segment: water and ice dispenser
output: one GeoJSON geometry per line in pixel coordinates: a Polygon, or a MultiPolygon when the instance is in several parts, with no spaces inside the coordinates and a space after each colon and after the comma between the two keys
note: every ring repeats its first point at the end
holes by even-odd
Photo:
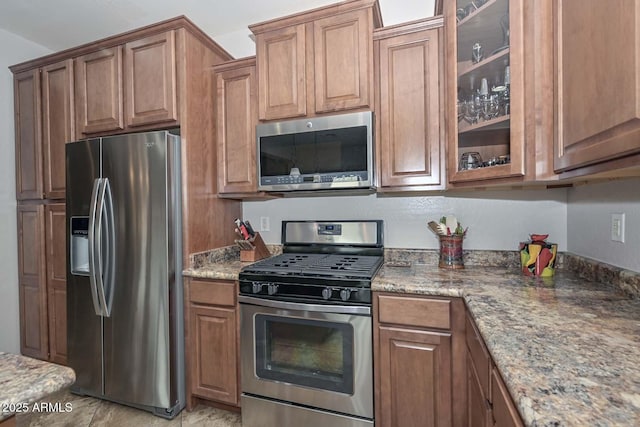
{"type": "Polygon", "coordinates": [[[72,274],[87,276],[89,275],[89,217],[72,217],[70,231],[71,235],[70,244],[70,269],[72,274]]]}

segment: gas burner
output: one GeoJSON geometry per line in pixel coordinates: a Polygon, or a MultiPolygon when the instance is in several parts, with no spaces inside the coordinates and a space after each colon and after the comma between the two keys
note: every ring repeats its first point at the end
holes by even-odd
{"type": "Polygon", "coordinates": [[[371,304],[370,284],[383,262],[382,231],[382,221],[343,221],[329,222],[287,221],[283,224],[283,254],[260,261],[243,268],[240,274],[240,294],[263,298],[294,301],[311,301],[328,304],[339,303],[371,304]]]}

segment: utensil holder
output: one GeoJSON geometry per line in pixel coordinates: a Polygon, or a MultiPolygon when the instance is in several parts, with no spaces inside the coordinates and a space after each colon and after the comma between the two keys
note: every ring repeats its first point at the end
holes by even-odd
{"type": "MultiPolygon", "coordinates": [[[[259,233],[256,233],[254,237],[243,242],[248,242],[252,247],[251,249],[243,249],[241,246],[240,255],[240,261],[245,262],[254,262],[271,256],[271,254],[264,242],[259,233]]],[[[240,247],[240,244],[237,240],[236,242],[240,247]]]]}
{"type": "Polygon", "coordinates": [[[449,269],[464,269],[463,256],[463,247],[462,249],[463,236],[452,235],[450,236],[439,236],[440,248],[439,267],[449,269]]]}

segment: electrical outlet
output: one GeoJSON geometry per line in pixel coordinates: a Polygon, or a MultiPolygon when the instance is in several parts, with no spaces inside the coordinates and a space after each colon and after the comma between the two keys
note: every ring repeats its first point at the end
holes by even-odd
{"type": "Polygon", "coordinates": [[[625,213],[615,213],[611,215],[611,240],[619,242],[624,243],[625,239],[625,213]]]}
{"type": "Polygon", "coordinates": [[[263,217],[265,216],[261,217],[260,218],[260,231],[270,231],[270,218],[268,217],[263,217]]]}

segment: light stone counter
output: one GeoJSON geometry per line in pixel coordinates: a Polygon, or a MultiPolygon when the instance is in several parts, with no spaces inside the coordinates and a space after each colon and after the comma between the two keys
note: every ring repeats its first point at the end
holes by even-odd
{"type": "MultiPolygon", "coordinates": [[[[411,257],[399,256],[392,261],[403,259],[412,261],[408,267],[383,266],[372,283],[372,290],[378,291],[457,297],[463,298],[527,426],[640,426],[640,298],[632,299],[628,295],[637,295],[640,274],[629,277],[615,273],[623,278],[626,285],[622,287],[610,285],[611,269],[600,266],[587,268],[602,270],[601,281],[582,279],[574,272],[558,269],[555,277],[547,280],[522,276],[517,268],[484,267],[474,266],[454,271],[439,269],[432,264],[421,264],[411,257]]],[[[221,261],[185,271],[185,275],[213,279],[237,280],[240,269],[247,264],[236,261],[221,261]]],[[[570,263],[584,264],[584,260],[577,258],[570,263]]]]}
{"type": "Polygon", "coordinates": [[[0,352],[0,421],[17,413],[31,412],[33,403],[72,384],[75,380],[75,373],[71,368],[18,355],[0,352]]]}
{"type": "Polygon", "coordinates": [[[407,268],[383,266],[372,284],[372,290],[418,294],[463,297],[527,426],[640,426],[640,300],[632,299],[610,286],[585,280],[572,273],[560,271],[551,279],[524,277],[516,269],[478,268],[449,271],[426,265],[413,265],[407,268]]]}

